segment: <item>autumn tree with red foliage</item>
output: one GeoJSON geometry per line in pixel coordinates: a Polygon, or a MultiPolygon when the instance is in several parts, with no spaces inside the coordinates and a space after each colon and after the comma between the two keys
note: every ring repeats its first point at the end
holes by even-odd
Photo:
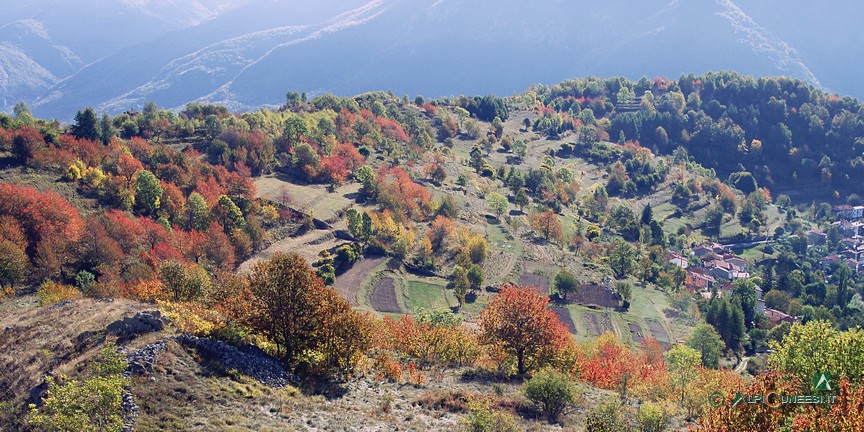
{"type": "Polygon", "coordinates": [[[43,135],[39,130],[31,126],[24,126],[15,130],[14,137],[12,141],[12,150],[15,156],[22,162],[26,164],[32,162],[37,155],[45,149],[46,145],[43,135]]]}
{"type": "Polygon", "coordinates": [[[533,288],[510,285],[504,285],[480,316],[481,337],[485,343],[502,348],[510,355],[516,358],[518,374],[522,374],[549,364],[568,342],[569,334],[565,326],[560,323],[556,314],[548,308],[548,297],[538,294],[533,288]]]}
{"type": "MultiPolygon", "coordinates": [[[[719,407],[711,407],[699,418],[697,427],[692,430],[704,432],[749,431],[763,430],[768,431],[780,430],[787,422],[787,418],[794,416],[799,409],[798,404],[783,404],[773,407],[765,403],[740,403],[733,406],[734,391],[723,392],[726,389],[715,389],[725,396],[719,407]]],[[[774,404],[778,395],[810,394],[803,391],[792,384],[793,380],[780,374],[772,372],[765,375],[758,376],[748,387],[739,389],[743,395],[766,395],[770,392],[776,392],[767,402],[774,404]]],[[[818,429],[819,430],[841,430],[833,429],[818,429]]]]}
{"type": "Polygon", "coordinates": [[[422,322],[406,314],[397,321],[385,316],[383,322],[387,332],[383,335],[387,342],[384,347],[396,350],[406,356],[416,360],[424,367],[432,365],[449,365],[466,364],[475,359],[479,351],[476,336],[470,331],[459,323],[450,324],[430,322],[426,321],[422,322]]]}
{"type": "Polygon", "coordinates": [[[557,215],[552,210],[547,210],[547,211],[529,214],[529,223],[531,227],[548,241],[561,241],[563,238],[562,227],[557,215]]]}
{"type": "Polygon", "coordinates": [[[864,387],[855,388],[845,379],[839,383],[835,402],[825,409],[806,409],[803,414],[798,414],[793,421],[791,431],[796,432],[818,431],[855,432],[864,430],[864,387]]]}
{"type": "Polygon", "coordinates": [[[422,220],[431,210],[431,194],[425,187],[414,182],[404,170],[398,167],[390,168],[382,165],[376,177],[378,194],[377,199],[378,203],[382,208],[392,210],[397,219],[402,220],[403,216],[411,219],[422,220]]]}
{"type": "Polygon", "coordinates": [[[438,215],[431,224],[430,229],[426,231],[426,235],[430,240],[433,250],[437,251],[440,250],[444,242],[450,235],[453,231],[454,228],[452,220],[446,216],[438,215]]]}
{"type": "Polygon", "coordinates": [[[204,255],[214,268],[231,269],[235,266],[235,257],[234,248],[230,241],[230,238],[224,232],[222,226],[213,220],[210,224],[206,232],[206,238],[203,247],[204,255]]]}
{"type": "Polygon", "coordinates": [[[9,216],[17,221],[28,241],[27,255],[32,257],[37,269],[37,276],[56,277],[63,266],[71,262],[69,245],[82,237],[85,224],[78,211],[62,197],[53,191],[42,193],[33,188],[9,184],[0,184],[0,216],[9,216]]]}
{"type": "Polygon", "coordinates": [[[339,186],[343,184],[347,178],[349,173],[346,160],[340,156],[333,155],[323,158],[321,164],[321,175],[325,178],[326,182],[334,186],[339,186]]]}
{"type": "Polygon", "coordinates": [[[580,378],[598,387],[611,390],[616,389],[624,376],[632,373],[636,365],[636,357],[631,350],[623,346],[615,335],[607,332],[596,339],[588,350],[585,361],[580,366],[580,378]]]}

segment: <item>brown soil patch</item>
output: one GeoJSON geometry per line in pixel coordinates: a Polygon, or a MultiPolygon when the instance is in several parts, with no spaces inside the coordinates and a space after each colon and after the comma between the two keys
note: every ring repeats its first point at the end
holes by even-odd
{"type": "Polygon", "coordinates": [[[588,306],[595,306],[605,308],[614,308],[619,306],[618,296],[610,290],[601,285],[595,284],[584,284],[579,288],[575,294],[568,297],[568,301],[571,300],[576,303],[588,306]]]}
{"type": "Polygon", "coordinates": [[[294,252],[302,256],[310,264],[316,261],[321,250],[334,248],[349,242],[344,240],[336,239],[332,230],[313,230],[296,237],[288,237],[275,242],[265,249],[259,252],[239,265],[238,272],[242,273],[249,271],[253,265],[260,261],[269,259],[278,253],[285,253],[294,252]]]}
{"type": "Polygon", "coordinates": [[[336,278],[333,288],[353,306],[359,306],[358,293],[363,281],[368,275],[373,270],[388,259],[387,257],[380,257],[376,258],[369,258],[363,259],[355,263],[351,268],[341,275],[336,278]]]}
{"type": "Polygon", "coordinates": [[[521,286],[528,286],[535,287],[538,293],[545,295],[548,295],[549,291],[549,281],[545,276],[528,273],[524,273],[518,280],[518,284],[521,286]]]}
{"type": "Polygon", "coordinates": [[[653,337],[661,342],[670,342],[668,333],[659,321],[659,320],[651,318],[646,318],[646,322],[653,337]]]}
{"type": "Polygon", "coordinates": [[[575,324],[572,319],[569,310],[564,307],[552,307],[551,310],[557,315],[560,322],[565,325],[570,333],[575,334],[576,332],[575,324]]]}
{"type": "Polygon", "coordinates": [[[391,313],[401,313],[402,311],[398,304],[396,296],[394,280],[390,278],[385,278],[377,283],[374,288],[370,298],[370,301],[374,309],[380,312],[391,313]]]}
{"type": "Polygon", "coordinates": [[[641,326],[635,323],[628,323],[629,330],[631,335],[631,337],[634,343],[640,343],[645,337],[643,332],[641,326]]]}
{"type": "Polygon", "coordinates": [[[599,336],[608,331],[612,331],[613,329],[610,318],[604,314],[589,312],[584,312],[583,315],[585,320],[586,326],[591,334],[595,336],[599,336]]]}

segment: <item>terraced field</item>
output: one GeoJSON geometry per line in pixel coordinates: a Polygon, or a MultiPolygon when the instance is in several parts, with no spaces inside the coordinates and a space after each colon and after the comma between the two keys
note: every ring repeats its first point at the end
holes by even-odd
{"type": "Polygon", "coordinates": [[[406,298],[406,304],[411,311],[417,308],[436,311],[447,310],[456,305],[455,299],[449,300],[446,288],[446,282],[442,280],[440,281],[428,279],[424,280],[406,279],[404,282],[404,294],[406,298]]]}
{"type": "Polygon", "coordinates": [[[290,201],[287,205],[296,210],[312,213],[314,217],[325,221],[332,222],[339,212],[353,205],[353,195],[359,191],[360,185],[356,183],[348,183],[338,188],[333,192],[329,192],[325,185],[298,185],[273,176],[258,177],[254,182],[259,197],[266,198],[281,203],[282,196],[286,194],[290,197],[290,201]]]}
{"type": "Polygon", "coordinates": [[[359,305],[358,293],[364,281],[372,271],[387,261],[388,257],[365,258],[357,262],[347,271],[337,277],[333,287],[338,292],[354,307],[359,305]]]}
{"type": "Polygon", "coordinates": [[[324,249],[329,249],[349,242],[335,238],[332,230],[312,230],[304,234],[296,237],[287,237],[272,244],[252,257],[240,264],[238,271],[243,272],[250,270],[253,265],[257,262],[271,258],[275,254],[280,252],[284,253],[295,252],[305,258],[310,264],[316,260],[319,252],[324,249]]]}
{"type": "Polygon", "coordinates": [[[376,311],[387,313],[401,313],[403,312],[398,303],[396,295],[396,289],[394,281],[392,278],[385,278],[378,282],[373,289],[370,298],[370,302],[376,311]]]}

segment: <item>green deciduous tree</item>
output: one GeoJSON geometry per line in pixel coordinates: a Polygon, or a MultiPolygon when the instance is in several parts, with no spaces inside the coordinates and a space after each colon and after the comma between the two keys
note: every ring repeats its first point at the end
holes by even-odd
{"type": "Polygon", "coordinates": [[[715,368],[719,367],[719,360],[723,347],[723,342],[716,330],[709,324],[698,324],[694,329],[693,332],[687,341],[687,346],[694,349],[700,353],[702,365],[707,368],[715,368]]]}
{"type": "Polygon", "coordinates": [[[173,294],[173,298],[175,301],[199,299],[210,292],[212,287],[212,282],[210,277],[204,269],[198,265],[194,264],[189,265],[173,260],[162,262],[158,269],[158,277],[164,288],[173,294]]]}
{"type": "Polygon", "coordinates": [[[702,363],[702,357],[700,351],[685,345],[676,344],[667,352],[664,355],[669,372],[672,379],[672,383],[677,392],[680,392],[680,402],[683,403],[685,390],[688,384],[697,377],[698,372],[698,368],[702,363]]]}
{"type": "Polygon", "coordinates": [[[113,345],[108,345],[100,351],[100,357],[91,367],[92,376],[84,381],[68,380],[64,378],[46,377],[48,388],[48,396],[43,399],[43,405],[39,408],[32,404],[29,419],[29,425],[39,430],[63,432],[96,432],[121,431],[124,426],[124,415],[122,405],[122,394],[129,381],[121,375],[126,366],[123,356],[116,352],[113,345]]]}
{"type": "Polygon", "coordinates": [[[487,200],[490,208],[496,215],[496,217],[500,218],[502,214],[506,211],[508,204],[507,198],[497,192],[493,192],[488,195],[487,200]]]}
{"type": "Polygon", "coordinates": [[[362,185],[361,193],[367,197],[374,197],[376,190],[376,177],[372,168],[367,165],[364,165],[358,169],[354,176],[357,181],[362,185]]]}
{"type": "Polygon", "coordinates": [[[565,301],[569,293],[576,293],[579,287],[579,284],[574,275],[566,269],[563,269],[555,275],[553,282],[553,287],[562,299],[565,301]]]}
{"type": "Polygon", "coordinates": [[[213,210],[215,220],[219,221],[226,233],[229,233],[236,228],[242,228],[245,224],[245,219],[239,207],[235,204],[231,198],[225,195],[221,195],[218,199],[217,203],[213,210]]]}
{"type": "Polygon", "coordinates": [[[209,224],[209,208],[207,203],[203,196],[196,192],[192,192],[187,199],[186,213],[187,211],[187,228],[201,231],[202,230],[206,229],[209,224]]]}
{"type": "Polygon", "coordinates": [[[466,274],[470,284],[470,288],[474,290],[478,290],[480,289],[484,279],[483,269],[477,264],[472,264],[468,270],[466,274]]]}
{"type": "Polygon", "coordinates": [[[636,257],[637,253],[635,249],[627,243],[616,238],[614,247],[609,256],[609,265],[615,277],[619,279],[625,278],[628,274],[632,273],[636,263],[636,257]]]}
{"type": "Polygon", "coordinates": [[[464,268],[456,264],[451,274],[450,278],[453,285],[454,293],[458,301],[460,306],[464,304],[467,295],[471,285],[470,281],[464,268]]]}
{"type": "Polygon", "coordinates": [[[163,193],[163,189],[159,181],[152,172],[145,170],[140,170],[136,176],[135,206],[142,214],[149,215],[155,215],[160,206],[160,201],[163,193]]]}
{"type": "Polygon", "coordinates": [[[859,382],[864,376],[864,332],[857,328],[841,332],[836,330],[828,321],[814,320],[803,324],[793,324],[782,341],[770,341],[769,344],[773,350],[768,359],[768,364],[772,369],[793,374],[805,385],[809,385],[812,378],[817,372],[830,372],[835,379],[846,378],[853,382],[859,382]]]}

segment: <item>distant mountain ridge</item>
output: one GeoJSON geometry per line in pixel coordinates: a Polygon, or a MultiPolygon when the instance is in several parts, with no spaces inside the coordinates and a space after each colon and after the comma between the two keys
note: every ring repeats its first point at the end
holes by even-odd
{"type": "MultiPolygon", "coordinates": [[[[845,79],[845,68],[858,66],[862,44],[848,44],[844,58],[831,66],[807,60],[823,52],[788,30],[796,24],[806,25],[814,33],[831,26],[851,27],[853,22],[840,20],[841,11],[821,12],[828,21],[812,21],[775,1],[721,0],[706,2],[679,0],[625,0],[610,2],[543,0],[531,3],[484,0],[360,0],[308,2],[293,0],[113,0],[108,6],[75,8],[57,0],[44,0],[10,8],[9,23],[0,23],[0,109],[8,111],[19,99],[28,102],[36,115],[65,119],[85,105],[113,113],[141,107],[148,100],[167,107],[179,107],[196,100],[216,102],[238,110],[282,103],[286,89],[305,90],[313,95],[327,92],[348,95],[375,89],[389,89],[398,94],[437,96],[461,94],[512,94],[536,83],[554,83],[573,76],[676,77],[683,73],[730,69],[753,75],[788,75],[843,94],[864,97],[864,85],[845,79]],[[787,22],[768,18],[777,33],[746,13],[749,8],[766,18],[771,2],[777,8],[774,13],[789,15],[787,22]],[[795,47],[780,34],[797,38],[795,47]],[[71,23],[88,31],[69,29],[71,23]]],[[[840,1],[837,8],[856,8],[856,4],[840,1]]],[[[861,30],[850,31],[848,38],[860,39],[861,30]]],[[[823,41],[817,34],[814,46],[823,41]]]]}

